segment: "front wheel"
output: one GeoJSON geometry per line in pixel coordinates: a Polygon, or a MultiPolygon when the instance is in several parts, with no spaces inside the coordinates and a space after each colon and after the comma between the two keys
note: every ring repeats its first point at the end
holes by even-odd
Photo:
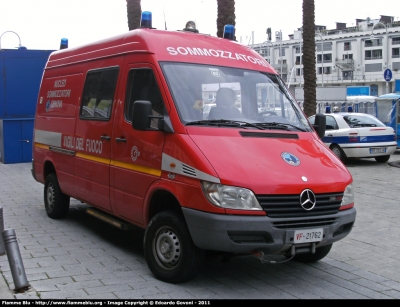
{"type": "Polygon", "coordinates": [[[62,192],[58,182],[57,177],[54,173],[50,173],[46,178],[44,189],[44,196],[45,208],[48,216],[53,219],[58,219],[63,218],[67,215],[69,208],[70,197],[62,192]]]}
{"type": "Polygon", "coordinates": [[[147,263],[153,274],[159,279],[166,282],[175,283],[179,283],[187,281],[195,277],[201,269],[205,258],[205,252],[195,246],[192,240],[188,229],[182,216],[172,211],[165,211],[159,213],[152,218],[145,232],[144,241],[144,252],[147,263]]]}
{"type": "Polygon", "coordinates": [[[336,145],[332,145],[330,148],[333,153],[344,163],[347,161],[347,158],[345,154],[341,148],[339,147],[341,146],[336,145]]]}
{"type": "Polygon", "coordinates": [[[375,157],[375,160],[380,163],[382,163],[386,162],[390,159],[390,155],[384,155],[386,156],[381,156],[375,157]]]}
{"type": "Polygon", "coordinates": [[[331,244],[316,248],[316,250],[314,254],[310,253],[303,254],[299,254],[294,256],[293,260],[304,263],[311,263],[316,262],[324,258],[330,251],[332,247],[332,244],[331,244]]]}

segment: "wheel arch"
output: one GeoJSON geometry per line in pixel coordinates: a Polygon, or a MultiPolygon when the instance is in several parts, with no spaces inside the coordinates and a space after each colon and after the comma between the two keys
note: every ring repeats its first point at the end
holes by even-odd
{"type": "Polygon", "coordinates": [[[57,176],[56,171],[56,169],[53,162],[49,160],[46,160],[43,165],[43,177],[44,181],[45,181],[48,175],[52,173],[55,173],[57,176]]]}
{"type": "Polygon", "coordinates": [[[170,210],[178,213],[183,216],[183,214],[180,203],[174,193],[168,189],[164,187],[157,185],[157,187],[153,188],[146,198],[145,203],[144,218],[144,222],[146,227],[151,219],[160,212],[170,210]]]}

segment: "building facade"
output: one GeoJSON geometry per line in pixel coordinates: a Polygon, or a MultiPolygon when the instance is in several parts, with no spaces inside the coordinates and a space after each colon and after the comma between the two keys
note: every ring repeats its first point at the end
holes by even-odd
{"type": "MultiPolygon", "coordinates": [[[[395,21],[393,17],[381,15],[380,19],[356,19],[356,25],[348,28],[345,23],[336,23],[336,29],[329,30],[324,26],[315,26],[316,54],[316,66],[317,86],[369,86],[371,96],[377,96],[394,92],[394,80],[400,79],[400,20],[395,21]],[[388,83],[383,76],[386,69],[391,69],[392,77],[388,83]]],[[[304,86],[302,56],[303,46],[302,31],[299,29],[289,36],[289,40],[282,40],[282,32],[275,32],[275,42],[268,40],[260,44],[254,44],[252,48],[259,53],[273,66],[286,82],[293,93],[295,88],[304,86]]]]}

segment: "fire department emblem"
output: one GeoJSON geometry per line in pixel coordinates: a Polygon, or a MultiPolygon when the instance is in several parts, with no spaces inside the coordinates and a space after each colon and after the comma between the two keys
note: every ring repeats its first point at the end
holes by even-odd
{"type": "Polygon", "coordinates": [[[292,154],[287,152],[283,152],[281,155],[282,159],[287,163],[293,166],[297,166],[300,165],[300,159],[296,157],[296,156],[292,154]]]}
{"type": "Polygon", "coordinates": [[[131,157],[133,161],[136,161],[137,159],[140,155],[140,153],[137,147],[135,146],[133,146],[131,150],[131,157]]]}

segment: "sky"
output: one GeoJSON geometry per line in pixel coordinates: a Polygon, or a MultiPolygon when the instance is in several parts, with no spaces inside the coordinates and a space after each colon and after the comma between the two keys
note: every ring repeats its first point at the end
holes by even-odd
{"type": "MultiPolygon", "coordinates": [[[[0,0],[0,43],[2,49],[13,49],[19,46],[19,38],[22,45],[29,49],[46,50],[58,50],[61,38],[68,38],[70,47],[75,47],[115,35],[121,34],[128,31],[126,4],[126,0],[0,0]]],[[[275,41],[275,31],[282,31],[283,40],[287,40],[289,35],[302,26],[302,0],[235,0],[236,28],[236,39],[243,44],[261,43],[267,39],[266,30],[269,26],[272,30],[272,40],[275,41]]],[[[194,19],[200,32],[216,36],[217,0],[141,0],[142,11],[151,11],[153,20],[153,27],[160,29],[177,30],[183,30],[187,21],[194,19]]],[[[399,20],[400,10],[396,0],[315,0],[315,25],[325,25],[329,29],[336,29],[336,22],[347,23],[347,26],[354,26],[356,19],[379,19],[381,15],[393,16],[395,20],[399,20]]]]}

